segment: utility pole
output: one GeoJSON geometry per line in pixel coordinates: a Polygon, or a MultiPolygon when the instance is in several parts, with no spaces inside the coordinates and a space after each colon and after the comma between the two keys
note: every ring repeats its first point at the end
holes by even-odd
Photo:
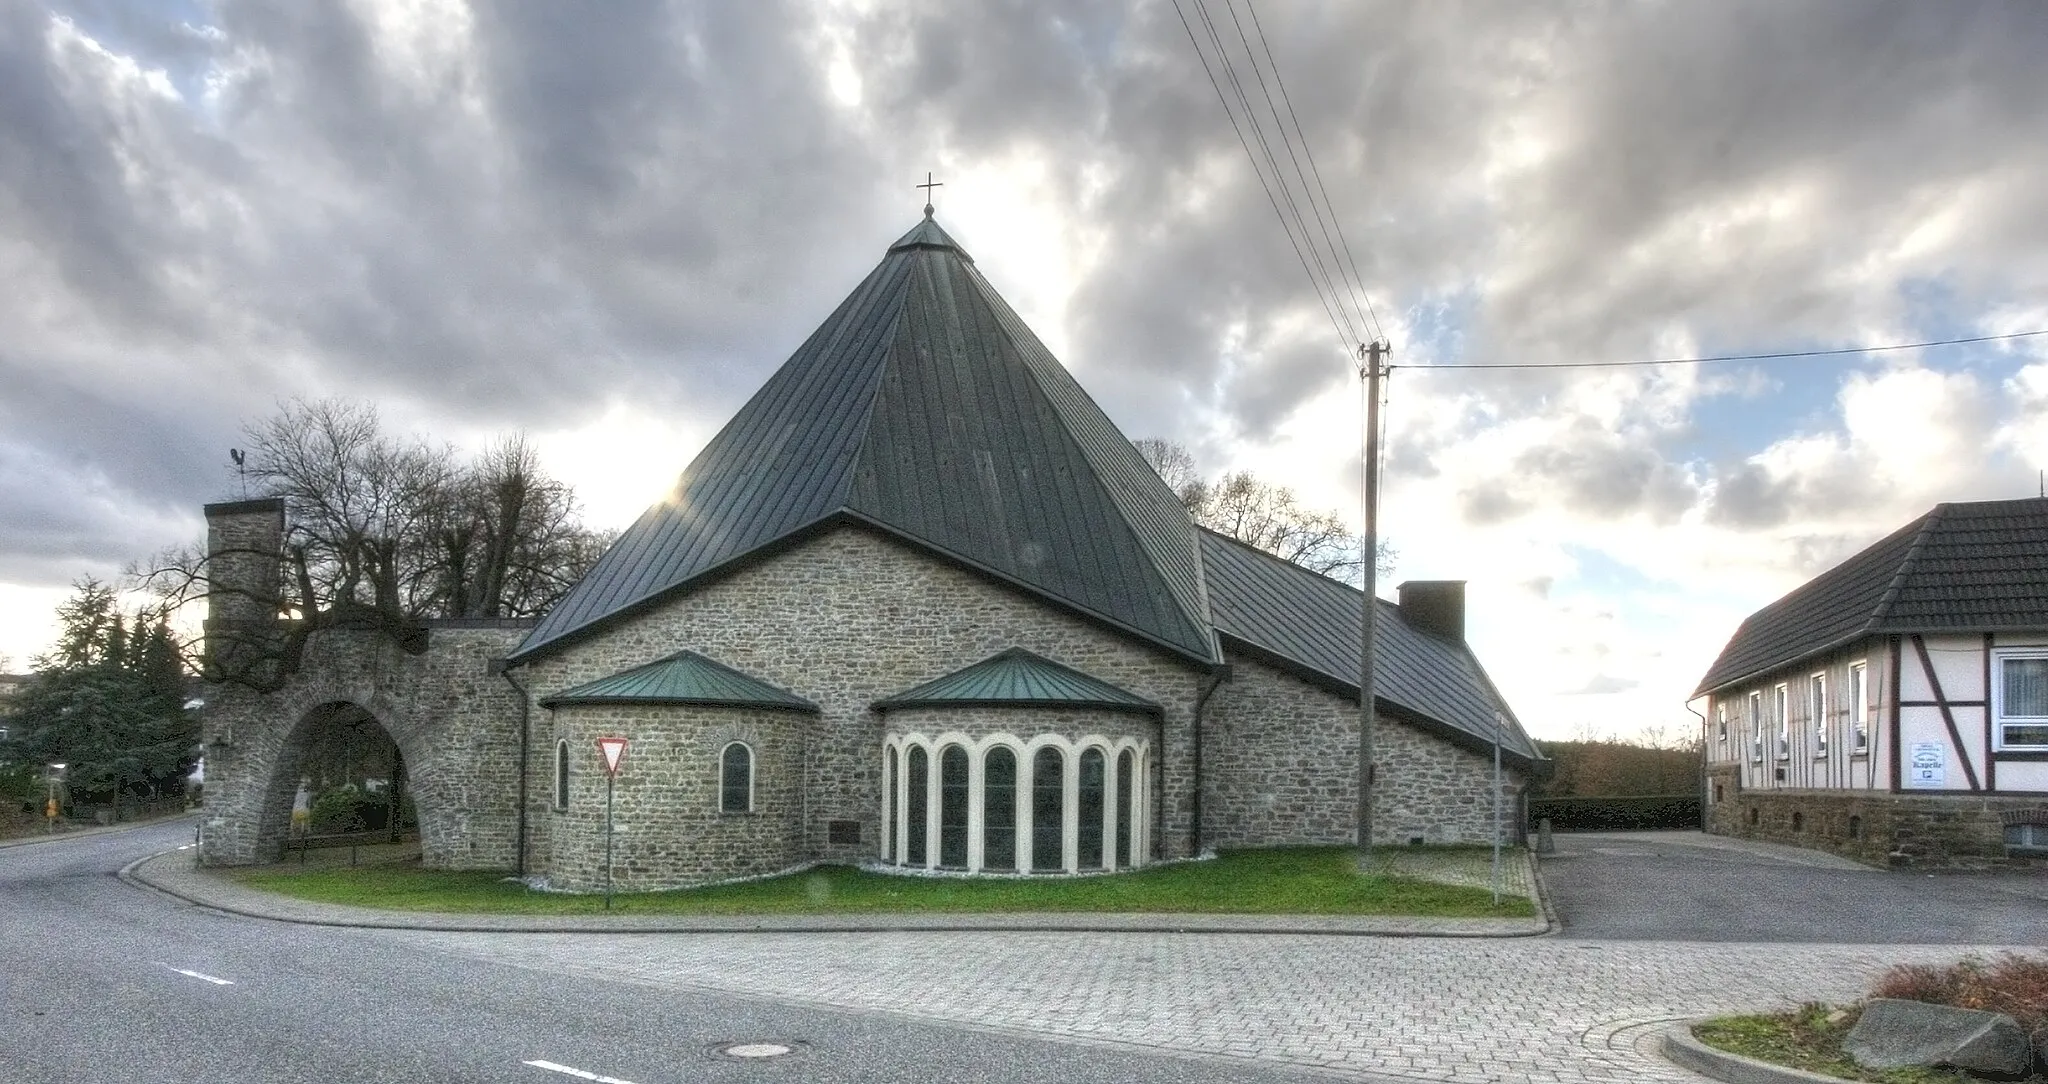
{"type": "Polygon", "coordinates": [[[1362,390],[1365,424],[1362,444],[1364,533],[1361,542],[1362,618],[1360,675],[1358,801],[1356,821],[1360,871],[1372,871],[1373,826],[1372,803],[1376,772],[1375,751],[1375,657],[1380,438],[1379,409],[1385,358],[1391,353],[1388,344],[1376,340],[1360,349],[1362,390]]]}

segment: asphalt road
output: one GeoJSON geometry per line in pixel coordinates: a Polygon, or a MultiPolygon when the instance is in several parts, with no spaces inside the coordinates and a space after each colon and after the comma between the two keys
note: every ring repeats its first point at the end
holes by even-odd
{"type": "Polygon", "coordinates": [[[190,840],[189,820],[0,850],[0,1081],[23,1084],[101,1084],[108,1080],[147,1080],[155,1084],[263,1084],[361,1082],[565,1084],[576,1080],[633,1084],[739,1081],[1017,1081],[1259,1082],[1303,1079],[1297,1074],[1118,1048],[1028,1039],[871,1013],[817,1009],[513,967],[424,948],[390,932],[299,926],[216,914],[128,885],[114,875],[126,862],[190,840]],[[711,1052],[733,1042],[785,1044],[795,1052],[767,1059],[736,1059],[711,1052]]]}
{"type": "Polygon", "coordinates": [[[1557,853],[1542,860],[1541,872],[1567,939],[1923,945],[2048,945],[2048,873],[1929,874],[1812,865],[1821,859],[1705,839],[1695,833],[1557,834],[1557,853]]]}

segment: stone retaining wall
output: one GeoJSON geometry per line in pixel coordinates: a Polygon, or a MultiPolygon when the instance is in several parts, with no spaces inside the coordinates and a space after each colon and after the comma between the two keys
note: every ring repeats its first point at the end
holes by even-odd
{"type": "Polygon", "coordinates": [[[2003,868],[2048,868],[2048,857],[2009,855],[2002,839],[2008,816],[2038,811],[2048,816],[2048,798],[1894,794],[1882,791],[1775,790],[1746,792],[1733,786],[1733,772],[1710,771],[1709,785],[1722,784],[1721,801],[1709,803],[1708,830],[1712,833],[1822,850],[1878,867],[1967,870],[2003,868]]]}

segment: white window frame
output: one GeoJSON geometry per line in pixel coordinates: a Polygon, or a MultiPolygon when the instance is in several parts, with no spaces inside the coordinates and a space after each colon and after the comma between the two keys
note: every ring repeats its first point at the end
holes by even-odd
{"type": "Polygon", "coordinates": [[[755,808],[756,788],[755,784],[758,764],[758,754],[748,742],[736,739],[725,743],[720,748],[717,763],[717,807],[720,814],[729,815],[752,813],[755,808]],[[747,756],[746,802],[744,809],[728,809],[725,803],[726,781],[726,756],[735,745],[745,749],[747,756]]]}
{"type": "Polygon", "coordinates": [[[1850,752],[1852,756],[1868,756],[1870,747],[1870,709],[1868,671],[1867,662],[1859,661],[1849,666],[1851,702],[1849,706],[1851,739],[1850,752]]]}
{"type": "Polygon", "coordinates": [[[1728,741],[1728,714],[1725,700],[1716,703],[1717,738],[1719,743],[1725,746],[1728,741]]]}
{"type": "Polygon", "coordinates": [[[1815,739],[1815,759],[1825,759],[1829,751],[1826,674],[1822,672],[1810,674],[1808,684],[1808,708],[1811,715],[1810,721],[1815,739]]]}
{"type": "Polygon", "coordinates": [[[557,740],[552,774],[554,786],[551,797],[554,811],[563,812],[569,808],[570,788],[570,765],[573,759],[570,754],[568,739],[562,738],[557,740]]]}
{"type": "Polygon", "coordinates": [[[1764,760],[1764,736],[1763,699],[1761,691],[1753,691],[1748,694],[1750,733],[1750,763],[1761,764],[1764,760]]]}
{"type": "Polygon", "coordinates": [[[1991,691],[1994,751],[2022,751],[2031,752],[2048,751],[2048,743],[2014,743],[2006,741],[2006,728],[2011,724],[2034,726],[2048,725],[2048,716],[2031,716],[2007,717],[2004,706],[2004,664],[2009,661],[2033,659],[2048,659],[2048,647],[1995,649],[1992,653],[1992,687],[1991,691]]]}
{"type": "Polygon", "coordinates": [[[1773,704],[1778,730],[1776,745],[1776,759],[1780,761],[1788,761],[1791,755],[1789,717],[1789,688],[1787,683],[1780,683],[1774,686],[1774,697],[1773,704]]]}

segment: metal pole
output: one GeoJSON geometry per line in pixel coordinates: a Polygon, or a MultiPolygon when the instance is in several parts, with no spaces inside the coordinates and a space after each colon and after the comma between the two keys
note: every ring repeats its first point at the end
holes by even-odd
{"type": "Polygon", "coordinates": [[[1374,841],[1372,807],[1373,788],[1376,781],[1375,744],[1375,660],[1380,436],[1379,413],[1383,360],[1390,348],[1377,340],[1363,348],[1365,363],[1361,370],[1365,423],[1362,453],[1362,494],[1364,534],[1361,540],[1362,615],[1360,673],[1358,800],[1356,836],[1361,871],[1372,869],[1371,847],[1374,841]]]}
{"type": "Polygon", "coordinates": [[[605,908],[608,912],[612,906],[613,820],[613,796],[615,775],[607,772],[606,830],[605,839],[605,908]]]}
{"type": "Polygon", "coordinates": [[[1493,829],[1492,874],[1493,902],[1497,909],[1500,902],[1501,886],[1502,785],[1501,772],[1501,748],[1505,722],[1503,714],[1496,712],[1496,727],[1494,732],[1493,783],[1493,829]]]}

